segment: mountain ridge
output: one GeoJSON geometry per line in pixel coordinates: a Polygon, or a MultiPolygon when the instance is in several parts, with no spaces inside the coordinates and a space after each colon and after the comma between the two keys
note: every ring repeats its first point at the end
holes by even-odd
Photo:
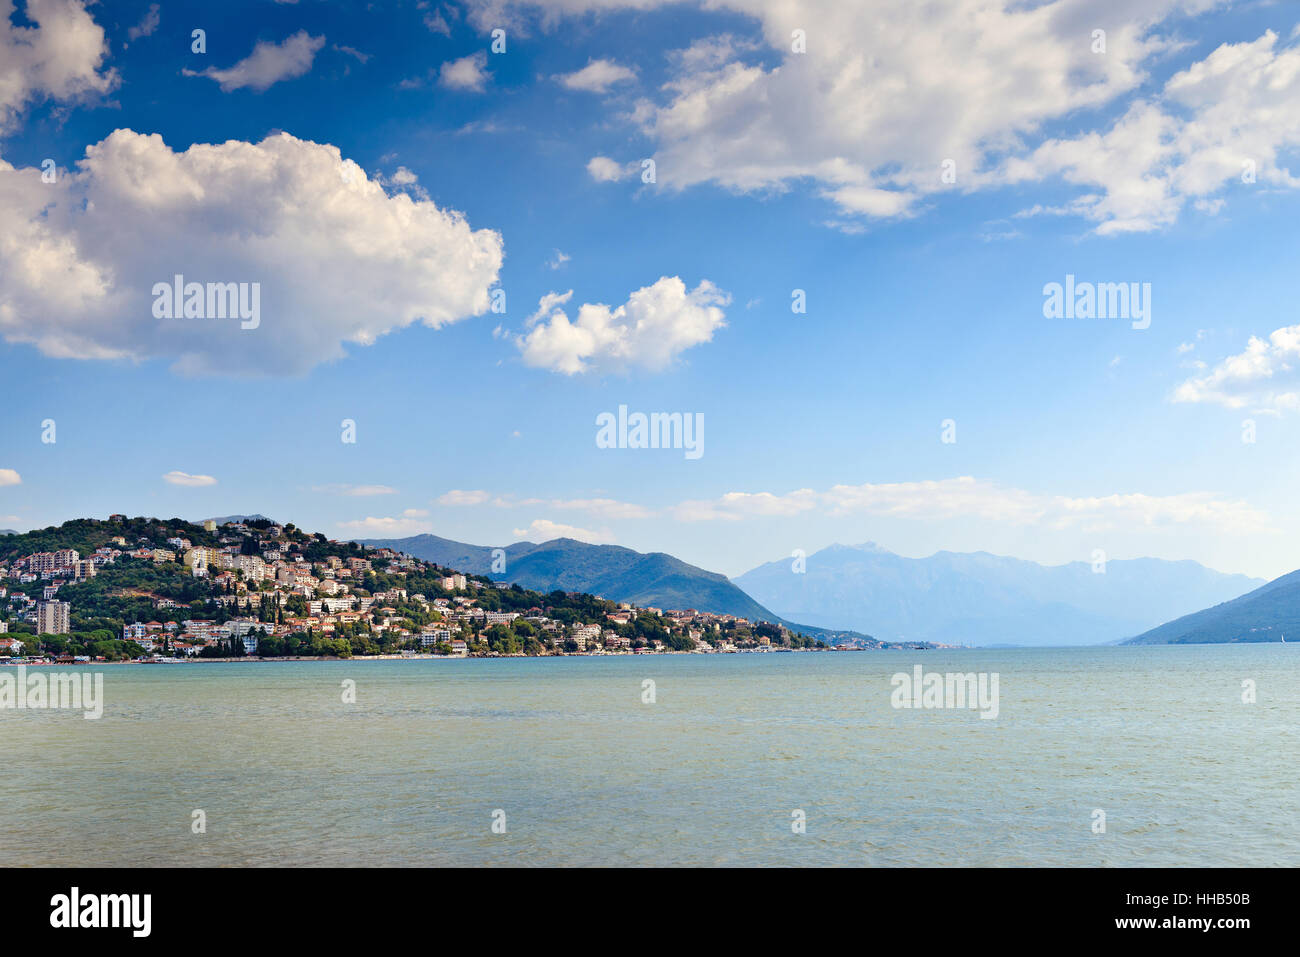
{"type": "Polygon", "coordinates": [[[519,584],[534,590],[580,591],[646,607],[694,609],[787,625],[834,637],[872,638],[870,633],[855,629],[830,629],[798,623],[782,618],[752,598],[726,576],[694,566],[664,552],[644,553],[619,545],[593,545],[565,537],[542,543],[516,542],[498,550],[496,569],[504,557],[504,571],[494,570],[494,547],[468,544],[426,533],[401,539],[358,539],[359,544],[390,548],[436,564],[519,584]]]}
{"type": "Polygon", "coordinates": [[[877,639],[984,645],[1102,644],[1119,641],[1211,603],[1232,599],[1261,584],[1263,580],[1217,572],[1190,560],[1171,561],[1147,558],[1108,561],[1099,575],[1088,562],[1047,565],[985,552],[938,551],[924,558],[905,558],[869,542],[861,546],[830,545],[805,558],[803,572],[795,575],[789,558],[765,563],[733,579],[747,594],[779,615],[822,627],[861,628],[868,622],[877,639]]]}
{"type": "Polygon", "coordinates": [[[1251,643],[1277,641],[1289,630],[1300,640],[1300,569],[1279,577],[1239,597],[1181,616],[1124,641],[1124,645],[1251,643]]]}

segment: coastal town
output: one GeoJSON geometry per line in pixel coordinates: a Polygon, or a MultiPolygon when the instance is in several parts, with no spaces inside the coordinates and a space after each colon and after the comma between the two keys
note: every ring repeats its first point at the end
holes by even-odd
{"type": "Polygon", "coordinates": [[[827,645],[781,625],[693,609],[659,609],[569,592],[532,593],[516,585],[446,569],[392,550],[330,540],[263,519],[209,520],[200,524],[112,515],[107,521],[81,520],[40,534],[82,542],[86,548],[66,547],[24,553],[19,541],[0,552],[0,660],[78,663],[95,660],[162,661],[327,657],[518,656],[579,654],[728,653],[817,649],[827,645]]]}

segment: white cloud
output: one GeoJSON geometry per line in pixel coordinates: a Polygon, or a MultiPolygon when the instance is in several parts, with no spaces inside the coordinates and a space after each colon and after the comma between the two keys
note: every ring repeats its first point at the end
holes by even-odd
{"type": "Polygon", "coordinates": [[[555,313],[564,314],[557,307],[564,305],[572,298],[573,290],[571,289],[563,293],[550,292],[545,294],[539,299],[539,308],[526,319],[526,326],[530,328],[542,319],[549,318],[555,313]]]}
{"type": "Polygon", "coordinates": [[[347,45],[335,44],[333,48],[337,51],[354,58],[359,61],[363,65],[368,62],[372,55],[363,52],[347,45]]]}
{"type": "Polygon", "coordinates": [[[611,499],[599,498],[590,499],[553,500],[548,504],[555,509],[576,510],[586,512],[597,518],[608,520],[631,519],[642,519],[652,517],[653,511],[643,506],[611,499]]]}
{"type": "Polygon", "coordinates": [[[725,325],[723,308],[731,298],[705,279],[690,291],[679,277],[665,277],[632,293],[627,302],[612,309],[608,305],[584,303],[578,309],[576,320],[571,322],[562,309],[554,308],[547,319],[515,339],[526,364],[570,375],[591,371],[625,371],[636,367],[656,372],[669,366],[684,350],[711,340],[714,332],[725,325]]]}
{"type": "Polygon", "coordinates": [[[217,480],[213,476],[197,474],[195,476],[179,470],[174,470],[162,475],[163,480],[169,484],[186,487],[205,487],[217,484],[217,480]]]}
{"type": "MultiPolygon", "coordinates": [[[[1078,190],[1067,202],[1035,211],[1086,217],[1104,235],[1160,229],[1174,222],[1186,206],[1216,216],[1232,201],[1222,192],[1242,187],[1243,162],[1252,161],[1259,183],[1288,189],[1300,186],[1282,160],[1300,145],[1300,55],[1294,30],[1285,42],[1271,31],[1253,40],[1222,45],[1160,86],[1150,87],[1148,71],[1186,44],[1178,37],[1187,19],[1226,4],[1221,0],[1052,0],[947,0],[927,6],[923,24],[912,0],[845,3],[840,0],[715,0],[705,5],[748,15],[762,38],[762,56],[730,36],[701,38],[673,55],[673,78],[625,115],[656,143],[657,185],[671,190],[709,183],[740,191],[774,191],[807,179],[846,216],[830,224],[852,229],[852,219],[914,215],[925,200],[943,191],[987,189],[1060,178],[1078,190]],[[1106,52],[1092,52],[1092,30],[1106,28],[1106,52]],[[807,53],[791,51],[791,34],[806,30],[807,53]],[[953,161],[956,182],[942,181],[941,163],[953,161]],[[1068,131],[1044,137],[1060,123],[1068,131]]],[[[471,20],[482,25],[511,11],[549,26],[558,17],[669,6],[668,0],[471,0],[471,20]]],[[[589,171],[596,179],[626,176],[621,165],[602,157],[589,171]]]]}
{"type": "Polygon", "coordinates": [[[5,468],[0,468],[0,487],[16,485],[21,484],[21,478],[19,474],[16,470],[5,468]]]}
{"type": "Polygon", "coordinates": [[[223,93],[247,87],[261,93],[279,81],[299,77],[310,71],[316,54],[326,41],[324,36],[312,37],[303,29],[278,44],[270,41],[258,42],[249,56],[226,69],[209,67],[201,71],[183,70],[185,76],[205,76],[218,82],[223,93]]]}
{"type": "Polygon", "coordinates": [[[780,64],[768,65],[723,58],[727,48],[696,58],[666,86],[667,98],[644,101],[635,114],[643,131],[657,141],[658,183],[672,189],[710,182],[741,191],[781,189],[804,177],[820,183],[824,194],[848,216],[891,217],[909,213],[920,197],[954,187],[941,181],[941,161],[953,159],[961,189],[979,185],[993,158],[1054,119],[1106,103],[1138,86],[1142,62],[1165,45],[1147,34],[1149,26],[1180,5],[1176,0],[1137,0],[1121,20],[1119,9],[1107,12],[1107,55],[1092,54],[1089,34],[1097,15],[1073,0],[1036,4],[955,0],[927,8],[926,24],[921,28],[911,0],[858,4],[819,0],[724,0],[719,4],[756,17],[769,51],[779,53],[780,64]],[[807,31],[807,54],[791,52],[791,34],[796,28],[807,31]],[[891,38],[888,43],[863,43],[870,36],[891,38]]]}
{"type": "Polygon", "coordinates": [[[560,538],[569,538],[592,544],[611,544],[615,540],[608,530],[595,531],[559,523],[544,519],[538,519],[531,522],[527,528],[515,528],[512,533],[522,539],[538,543],[560,538]]]}
{"type": "Polygon", "coordinates": [[[591,178],[598,182],[616,182],[631,176],[637,167],[636,163],[621,164],[607,157],[598,155],[589,160],[586,169],[591,178]]]}
{"type": "Polygon", "coordinates": [[[403,511],[403,517],[408,518],[421,518],[428,517],[430,513],[427,509],[408,508],[403,511]]]}
{"type": "Polygon", "coordinates": [[[1256,182],[1287,189],[1300,185],[1282,163],[1280,155],[1300,146],[1300,50],[1294,47],[1278,49],[1277,36],[1270,31],[1253,41],[1218,46],[1209,56],[1169,79],[1158,100],[1135,102],[1108,131],[1044,142],[1028,158],[1010,161],[1005,169],[1013,181],[1055,175],[1093,190],[1071,202],[1071,210],[1097,222],[1099,234],[1146,231],[1170,225],[1188,203],[1210,216],[1219,213],[1225,198],[1211,196],[1232,184],[1244,189],[1250,174],[1256,182]]]}
{"type": "Polygon", "coordinates": [[[451,37],[451,28],[447,21],[440,11],[425,15],[423,19],[424,26],[432,32],[440,34],[446,37],[451,37]]]}
{"type": "Polygon", "coordinates": [[[469,506],[482,504],[488,501],[491,497],[490,493],[480,490],[451,490],[437,498],[437,504],[448,506],[469,506]]]}
{"type": "Polygon", "coordinates": [[[1188,379],[1176,388],[1172,399],[1177,402],[1218,404],[1233,409],[1250,407],[1273,412],[1300,411],[1300,325],[1278,328],[1265,339],[1252,336],[1244,352],[1225,358],[1205,375],[1188,379]]]}
{"type": "Polygon", "coordinates": [[[680,503],[671,509],[673,516],[680,521],[737,520],[756,517],[791,516],[817,508],[818,495],[807,488],[783,495],[775,495],[767,492],[753,493],[731,492],[723,495],[715,500],[691,500],[680,503]]]}
{"type": "Polygon", "coordinates": [[[547,263],[548,268],[552,270],[557,270],[563,265],[571,260],[571,256],[558,249],[556,249],[552,258],[547,263]]]}
{"type": "Polygon", "coordinates": [[[644,506],[605,498],[577,499],[554,499],[546,500],[535,497],[519,497],[512,494],[495,495],[483,490],[468,491],[454,490],[445,494],[438,499],[438,504],[452,506],[467,506],[490,505],[496,508],[513,508],[543,506],[561,510],[584,511],[597,518],[608,520],[649,518],[655,514],[653,510],[644,506]]]}
{"type": "Polygon", "coordinates": [[[618,83],[632,81],[636,75],[634,71],[611,60],[603,58],[589,61],[586,66],[572,73],[556,76],[557,80],[567,89],[598,93],[604,93],[612,86],[618,83]]]}
{"type": "Polygon", "coordinates": [[[150,5],[146,13],[139,23],[128,30],[128,40],[132,42],[142,37],[147,37],[152,35],[160,24],[160,5],[155,3],[150,5]]]}
{"type": "Polygon", "coordinates": [[[337,494],[354,497],[367,497],[380,495],[395,494],[397,490],[389,486],[376,484],[370,485],[334,484],[313,487],[313,491],[330,494],[337,494]]]}
{"type": "Polygon", "coordinates": [[[381,172],[375,174],[374,179],[391,193],[396,192],[404,192],[416,199],[426,201],[430,199],[428,191],[419,183],[417,174],[404,166],[399,166],[390,177],[386,176],[381,172]]]}
{"type": "Polygon", "coordinates": [[[13,24],[15,6],[12,0],[0,0],[0,133],[9,132],[26,106],[45,98],[70,101],[111,91],[119,82],[116,70],[100,70],[108,53],[104,32],[79,0],[29,0],[24,9],[27,19],[36,24],[30,28],[13,24]]]}
{"type": "Polygon", "coordinates": [[[836,485],[821,494],[806,488],[782,495],[767,493],[729,493],[713,500],[683,502],[670,510],[679,521],[743,520],[757,517],[792,516],[816,510],[831,517],[858,514],[920,520],[976,519],[1011,525],[1052,528],[1085,527],[1090,530],[1190,524],[1211,526],[1229,532],[1265,531],[1272,527],[1266,514],[1244,502],[1218,498],[1204,491],[1162,496],[1133,493],[1085,497],[1039,494],[965,476],[951,479],[856,485],[836,485]]]}
{"type": "Polygon", "coordinates": [[[40,184],[38,168],[16,169],[0,159],[0,333],[7,341],[33,344],[47,355],[65,358],[168,358],[180,374],[300,374],[322,362],[344,357],[344,343],[368,345],[384,334],[420,321],[433,328],[485,311],[504,256],[500,235],[490,230],[473,230],[461,215],[407,195],[390,195],[336,148],[278,133],[258,143],[195,144],[181,154],[168,149],[160,136],[120,130],[88,148],[78,172],[61,175],[55,184],[40,184]],[[190,282],[260,282],[261,322],[257,329],[242,330],[237,321],[154,318],[154,284],[171,282],[177,273],[190,282]]]}
{"type": "Polygon", "coordinates": [[[338,527],[345,529],[359,538],[373,538],[404,537],[431,532],[432,526],[427,522],[411,517],[367,517],[363,519],[339,522],[338,527]]]}
{"type": "Polygon", "coordinates": [[[483,92],[487,81],[492,77],[486,70],[487,55],[484,51],[479,51],[460,59],[443,63],[440,68],[439,81],[446,88],[479,92],[483,92]]]}

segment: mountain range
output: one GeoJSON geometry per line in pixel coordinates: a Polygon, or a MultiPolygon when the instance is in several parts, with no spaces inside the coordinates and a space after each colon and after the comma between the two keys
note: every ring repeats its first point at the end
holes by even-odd
{"type": "Polygon", "coordinates": [[[665,553],[642,553],[621,546],[588,544],[564,537],[539,544],[520,542],[504,547],[504,570],[494,570],[494,549],[425,534],[402,539],[364,540],[362,544],[388,548],[465,573],[486,576],[543,592],[557,590],[590,593],[615,601],[665,609],[694,609],[783,624],[803,632],[831,638],[867,638],[870,634],[851,629],[829,629],[786,620],[761,605],[724,576],[691,565],[665,553]]]}
{"type": "Polygon", "coordinates": [[[806,570],[797,574],[790,559],[766,563],[736,578],[735,583],[776,614],[831,628],[870,628],[877,638],[887,641],[912,640],[975,645],[1034,645],[1095,644],[1120,641],[1206,606],[1235,598],[1261,584],[1264,580],[1217,572],[1192,561],[1168,561],[1148,558],[1108,561],[1099,574],[1085,561],[1053,566],[981,552],[961,553],[941,551],[925,558],[906,558],[869,543],[856,546],[832,545],[806,558],[806,570]]]}
{"type": "Polygon", "coordinates": [[[1240,597],[1175,619],[1128,640],[1125,644],[1179,644],[1269,642],[1279,641],[1288,633],[1293,635],[1293,641],[1300,641],[1300,570],[1280,577],[1240,597]]]}

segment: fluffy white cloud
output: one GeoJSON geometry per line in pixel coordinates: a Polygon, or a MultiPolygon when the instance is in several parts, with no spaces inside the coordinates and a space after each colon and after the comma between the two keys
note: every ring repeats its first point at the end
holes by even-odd
{"type": "Polygon", "coordinates": [[[0,468],[0,487],[21,484],[21,478],[19,474],[16,470],[5,468],[0,468]]]}
{"type": "Polygon", "coordinates": [[[512,533],[522,539],[538,543],[560,538],[569,538],[592,544],[612,544],[615,539],[608,530],[595,531],[542,519],[531,521],[527,528],[515,528],[512,533]]]}
{"type": "MultiPolygon", "coordinates": [[[[840,209],[846,229],[855,219],[909,216],[926,199],[945,190],[991,189],[1013,183],[1063,180],[1080,191],[1053,211],[1087,217],[1102,235],[1157,229],[1172,223],[1188,205],[1213,216],[1226,206],[1226,188],[1242,185],[1243,163],[1251,163],[1258,182],[1291,189],[1300,185],[1280,159],[1300,145],[1300,49],[1269,32],[1251,41],[1223,44],[1149,94],[1142,87],[1151,68],[1182,45],[1179,21],[1225,4],[1220,0],[938,0],[919,11],[913,0],[846,3],[836,0],[712,0],[701,5],[745,13],[757,27],[761,47],[730,35],[696,38],[674,57],[674,78],[657,95],[643,98],[628,115],[657,145],[657,185],[672,190],[709,182],[740,191],[768,191],[809,179],[840,209]],[[805,31],[806,53],[792,50],[792,32],[805,31]],[[1093,30],[1105,28],[1105,52],[1094,52],[1093,30]],[[952,162],[956,182],[943,182],[942,163],[952,162]],[[1057,123],[1072,131],[1045,139],[1044,131],[1057,123]]],[[[662,0],[471,0],[471,19],[481,24],[507,16],[549,24],[565,15],[669,6],[662,0]]],[[[599,156],[592,178],[613,180],[627,174],[619,164],[599,156]]]]}
{"type": "Polygon", "coordinates": [[[503,257],[502,237],[490,230],[473,230],[460,214],[404,194],[390,195],[336,148],[278,133],[258,143],[197,144],[176,154],[157,136],[119,130],[89,148],[77,171],[44,185],[36,168],[16,169],[0,159],[0,333],[7,341],[33,344],[48,356],[79,358],[170,358],[181,374],[301,374],[319,363],[345,356],[343,343],[370,344],[380,336],[421,320],[431,328],[485,312],[503,257]],[[248,329],[231,320],[154,318],[154,286],[180,274],[190,283],[260,283],[260,326],[248,329]]]}
{"type": "Polygon", "coordinates": [[[610,158],[598,155],[590,159],[586,167],[589,177],[598,182],[616,182],[632,176],[637,164],[621,164],[610,158]]]}
{"type": "Polygon", "coordinates": [[[1100,234],[1153,230],[1174,222],[1188,203],[1213,216],[1226,202],[1211,195],[1232,184],[1245,189],[1257,182],[1283,188],[1296,188],[1300,183],[1280,162],[1279,154],[1300,147],[1300,48],[1278,49],[1277,36],[1269,31],[1255,41],[1221,45],[1205,59],[1170,78],[1157,102],[1136,102],[1108,130],[1045,142],[1026,158],[1009,160],[1003,169],[1011,182],[1056,175],[1090,190],[1069,204],[1069,210],[1097,222],[1100,234]]]}
{"type": "Polygon", "coordinates": [[[16,26],[13,22],[15,6],[12,0],[0,0],[0,133],[8,132],[27,105],[47,97],[59,100],[73,100],[92,94],[108,92],[118,84],[116,71],[101,69],[108,52],[103,29],[95,23],[81,0],[28,0],[24,10],[26,17],[36,25],[31,27],[16,26]]]}
{"type": "Polygon", "coordinates": [[[227,92],[247,87],[261,93],[279,81],[298,77],[310,72],[316,54],[326,41],[324,36],[312,37],[303,29],[278,44],[270,41],[258,42],[249,56],[230,67],[223,69],[209,67],[202,71],[183,70],[185,76],[205,76],[218,82],[222,91],[227,92]]]}
{"type": "Polygon", "coordinates": [[[1265,339],[1252,336],[1243,352],[1225,359],[1203,376],[1189,379],[1178,386],[1173,397],[1176,402],[1219,404],[1233,409],[1249,407],[1273,412],[1300,411],[1300,325],[1278,328],[1265,339]]]}
{"type": "Polygon", "coordinates": [[[487,56],[482,50],[460,59],[443,63],[440,68],[439,81],[446,88],[479,92],[483,92],[491,74],[486,70],[487,56]]]}
{"type": "Polygon", "coordinates": [[[546,319],[515,340],[526,364],[571,375],[588,371],[623,371],[634,368],[656,371],[664,369],[686,349],[711,340],[714,332],[725,325],[723,308],[731,298],[705,279],[689,292],[683,280],[667,276],[632,293],[627,302],[612,309],[608,305],[583,303],[579,308],[574,322],[556,305],[546,319]]]}
{"type": "Polygon", "coordinates": [[[632,81],[636,75],[634,71],[611,60],[603,58],[589,61],[586,66],[574,72],[558,76],[559,82],[568,89],[598,93],[603,93],[616,83],[632,81]]]}
{"type": "Polygon", "coordinates": [[[736,520],[757,517],[789,516],[815,509],[818,504],[818,495],[810,489],[803,489],[782,495],[776,495],[766,492],[754,493],[728,492],[715,500],[691,500],[678,504],[671,509],[673,516],[680,521],[736,520]]]}
{"type": "Polygon", "coordinates": [[[432,526],[416,517],[404,517],[367,517],[363,519],[339,522],[338,527],[346,530],[357,538],[373,538],[404,537],[431,532],[432,526]]]}
{"type": "Polygon", "coordinates": [[[782,496],[769,493],[729,493],[713,500],[683,502],[670,511],[680,521],[740,520],[757,517],[790,516],[815,510],[831,516],[858,514],[922,520],[975,519],[1013,525],[1053,528],[1084,527],[1090,530],[1142,526],[1201,525],[1237,533],[1265,531],[1272,527],[1266,514],[1244,502],[1222,499],[1204,491],[1161,496],[1133,493],[1083,497],[1039,494],[965,476],[951,479],[856,485],[837,485],[821,494],[805,488],[782,496]]]}
{"type": "Polygon", "coordinates": [[[179,470],[174,470],[162,475],[163,480],[169,484],[186,487],[205,487],[217,484],[217,480],[213,476],[197,474],[192,475],[179,470]]]}

